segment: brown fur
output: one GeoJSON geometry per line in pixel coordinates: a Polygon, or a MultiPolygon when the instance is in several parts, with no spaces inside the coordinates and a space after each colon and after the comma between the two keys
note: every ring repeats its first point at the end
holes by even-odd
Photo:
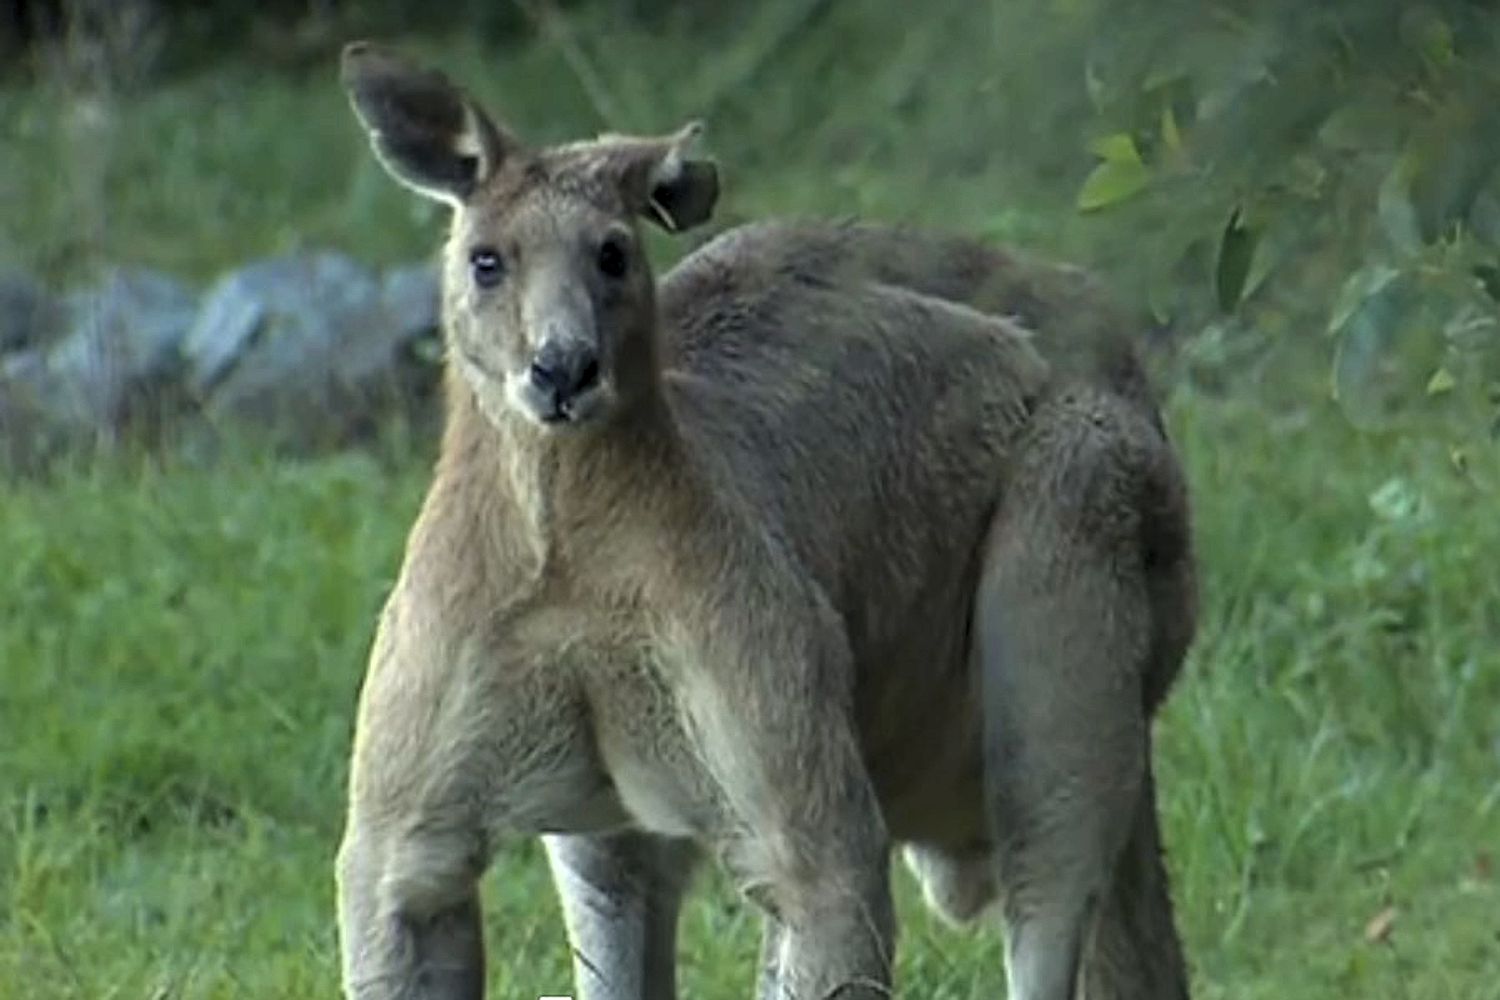
{"type": "Polygon", "coordinates": [[[768,914],[761,996],[807,1000],[888,996],[894,931],[885,866],[893,843],[905,845],[934,902],[964,920],[997,901],[1005,916],[1012,994],[1030,1000],[1067,1000],[1081,980],[1086,997],[1184,997],[1187,990],[1160,858],[1149,764],[1149,719],[1178,669],[1192,632],[1194,586],[1182,477],[1116,319],[1080,272],[1031,264],[962,239],[854,223],[764,223],[714,238],[657,283],[639,252],[638,218],[679,229],[705,219],[718,192],[715,168],[687,155],[696,127],[662,138],[617,137],[528,151],[448,81],[365,44],[345,54],[345,82],[378,154],[398,179],[457,208],[445,258],[448,420],[440,459],[377,633],[360,702],[339,881],[345,988],[350,997],[478,997],[484,992],[476,882],[502,837],[545,835],[588,1000],[663,1000],[674,995],[674,916],[697,843],[715,851],[768,914]],[[536,360],[555,345],[596,360],[599,375],[564,406],[537,390],[536,360]],[[476,247],[499,255],[505,274],[492,289],[471,274],[476,247]],[[601,278],[600,246],[623,245],[629,269],[601,278]]]}

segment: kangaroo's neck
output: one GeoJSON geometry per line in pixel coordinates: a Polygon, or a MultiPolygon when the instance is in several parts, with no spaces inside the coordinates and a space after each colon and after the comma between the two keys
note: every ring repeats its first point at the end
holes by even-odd
{"type": "Polygon", "coordinates": [[[482,534],[493,538],[506,557],[528,566],[538,580],[595,558],[624,541],[650,548],[650,532],[673,526],[687,528],[712,506],[708,489],[686,456],[680,432],[663,398],[655,392],[637,399],[625,410],[599,426],[557,431],[537,427],[518,416],[488,417],[462,375],[450,374],[448,419],[438,471],[439,480],[451,480],[456,501],[471,509],[468,519],[488,525],[482,534]]]}

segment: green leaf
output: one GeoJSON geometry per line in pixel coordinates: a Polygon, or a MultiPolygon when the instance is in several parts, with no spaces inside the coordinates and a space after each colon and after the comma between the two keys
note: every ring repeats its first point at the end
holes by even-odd
{"type": "Polygon", "coordinates": [[[1459,392],[1467,379],[1454,363],[1462,354],[1463,333],[1448,333],[1445,327],[1459,305],[1454,288],[1435,283],[1427,270],[1399,273],[1378,263],[1360,270],[1346,282],[1336,313],[1342,320],[1332,331],[1337,337],[1333,374],[1341,409],[1358,427],[1391,427],[1422,411],[1425,401],[1440,392],[1459,392]],[[1455,384],[1445,388],[1446,377],[1432,373],[1445,368],[1455,384]]]}
{"type": "Polygon", "coordinates": [[[1096,69],[1093,58],[1086,61],[1084,72],[1085,80],[1085,88],[1090,100],[1091,105],[1096,112],[1102,111],[1105,105],[1107,97],[1105,84],[1096,69]]]}
{"type": "Polygon", "coordinates": [[[1135,196],[1147,186],[1150,180],[1150,171],[1139,161],[1111,161],[1107,160],[1096,167],[1085,180],[1077,196],[1077,207],[1082,211],[1093,211],[1121,203],[1135,196]]]}
{"type": "Polygon", "coordinates": [[[1440,19],[1435,18],[1430,30],[1424,33],[1424,56],[1436,66],[1443,68],[1451,66],[1455,59],[1454,37],[1451,27],[1440,19]]]}
{"type": "Polygon", "coordinates": [[[1367,501],[1372,511],[1383,520],[1394,522],[1410,521],[1420,516],[1425,506],[1425,501],[1420,491],[1406,478],[1397,476],[1387,480],[1367,497],[1367,501]]]}
{"type": "Polygon", "coordinates": [[[1219,308],[1225,312],[1232,312],[1241,300],[1259,236],[1258,231],[1244,224],[1240,210],[1237,206],[1229,218],[1221,236],[1215,274],[1215,289],[1219,308]]]}
{"type": "Polygon", "coordinates": [[[1161,114],[1161,133],[1163,142],[1166,148],[1175,155],[1181,153],[1183,144],[1182,137],[1173,111],[1170,105],[1164,105],[1161,114]]]}
{"type": "Polygon", "coordinates": [[[1440,367],[1434,371],[1426,386],[1427,395],[1437,395],[1451,391],[1456,386],[1456,381],[1453,375],[1445,368],[1440,367]]]}
{"type": "Polygon", "coordinates": [[[1128,133],[1115,133],[1093,140],[1088,147],[1097,156],[1107,162],[1116,163],[1127,163],[1140,165],[1142,161],[1133,138],[1128,133]]]}
{"type": "Polygon", "coordinates": [[[1158,274],[1149,281],[1146,288],[1147,306],[1155,322],[1161,325],[1169,324],[1173,314],[1173,297],[1174,287],[1168,279],[1171,276],[1158,274]]]}
{"type": "Polygon", "coordinates": [[[1318,129],[1320,144],[1335,152],[1360,153],[1384,147],[1390,142],[1395,123],[1400,123],[1399,117],[1393,114],[1389,103],[1366,94],[1355,96],[1348,102],[1333,110],[1318,129]]]}
{"type": "Polygon", "coordinates": [[[1484,291],[1491,299],[1500,301],[1500,267],[1485,264],[1477,266],[1472,270],[1484,291]]]}
{"type": "Polygon", "coordinates": [[[1423,242],[1434,242],[1464,223],[1484,187],[1500,163],[1500,111],[1455,100],[1449,106],[1442,108],[1416,131],[1409,141],[1406,154],[1413,163],[1409,188],[1410,198],[1423,242]]]}
{"type": "Polygon", "coordinates": [[[1252,295],[1266,281],[1273,271],[1293,257],[1299,236],[1298,221],[1293,219],[1294,210],[1281,209],[1271,216],[1269,222],[1257,231],[1257,240],[1241,296],[1242,301],[1252,295]]]}
{"type": "Polygon", "coordinates": [[[1364,305],[1366,300],[1374,297],[1401,274],[1398,270],[1383,263],[1364,266],[1348,277],[1341,288],[1331,313],[1327,329],[1330,334],[1337,334],[1348,324],[1355,311],[1364,305]]]}
{"type": "Polygon", "coordinates": [[[1405,253],[1418,253],[1422,246],[1422,239],[1417,215],[1410,198],[1410,186],[1415,163],[1409,154],[1398,156],[1380,185],[1377,196],[1377,214],[1383,230],[1393,246],[1405,253]]]}
{"type": "Polygon", "coordinates": [[[1138,87],[1140,93],[1148,93],[1171,84],[1191,77],[1191,73],[1187,66],[1168,63],[1152,68],[1142,79],[1138,87]]]}

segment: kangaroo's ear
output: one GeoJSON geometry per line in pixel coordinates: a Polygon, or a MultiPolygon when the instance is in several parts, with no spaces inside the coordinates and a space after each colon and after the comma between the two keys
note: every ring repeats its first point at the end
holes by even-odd
{"type": "Polygon", "coordinates": [[[341,58],[341,79],[355,114],[368,134],[377,158],[395,179],[424,195],[456,205],[463,203],[519,145],[464,92],[439,71],[410,64],[387,49],[370,42],[358,41],[345,45],[341,58]]]}
{"type": "Polygon", "coordinates": [[[718,167],[710,160],[690,156],[688,152],[704,131],[701,123],[693,120],[673,134],[653,136],[606,134],[570,148],[573,167],[616,186],[626,207],[672,233],[696,227],[710,218],[719,194],[718,167]]]}
{"type": "Polygon", "coordinates": [[[693,120],[665,141],[662,154],[647,169],[645,187],[647,217],[671,232],[687,230],[706,222],[711,216],[719,195],[719,182],[717,166],[712,160],[688,157],[689,149],[703,133],[703,124],[693,120]]]}

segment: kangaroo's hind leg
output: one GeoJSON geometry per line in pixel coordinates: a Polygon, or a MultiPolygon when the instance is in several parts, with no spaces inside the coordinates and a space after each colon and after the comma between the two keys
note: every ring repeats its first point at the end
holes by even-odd
{"type": "MultiPolygon", "coordinates": [[[[1085,996],[1152,1000],[1187,996],[1174,934],[1169,942],[1176,962],[1133,962],[1175,970],[1175,980],[1126,982],[1090,958],[1102,913],[1118,919],[1122,908],[1164,906],[1168,928],[1172,920],[1164,886],[1147,885],[1161,870],[1139,871],[1133,852],[1140,853],[1147,806],[1151,833],[1156,826],[1149,774],[1149,725],[1145,686],[1156,630],[1141,541],[1143,501],[1161,445],[1153,430],[1110,400],[1061,396],[1038,410],[1017,455],[1016,471],[987,541],[975,615],[975,653],[983,677],[987,790],[994,823],[1011,997],[1017,1000],[1073,1000],[1084,983],[1085,996]],[[1114,898],[1121,889],[1135,896],[1130,901],[1114,898]],[[1127,863],[1131,879],[1116,878],[1127,863]]],[[[1116,954],[1115,966],[1132,966],[1132,961],[1116,954]]],[[[1128,936],[1114,942],[1129,950],[1128,936]]]]}
{"type": "Polygon", "coordinates": [[[604,835],[547,835],[543,839],[573,952],[575,980],[581,1000],[676,1000],[676,936],[679,908],[697,858],[697,848],[689,841],[630,831],[604,835]]]}

